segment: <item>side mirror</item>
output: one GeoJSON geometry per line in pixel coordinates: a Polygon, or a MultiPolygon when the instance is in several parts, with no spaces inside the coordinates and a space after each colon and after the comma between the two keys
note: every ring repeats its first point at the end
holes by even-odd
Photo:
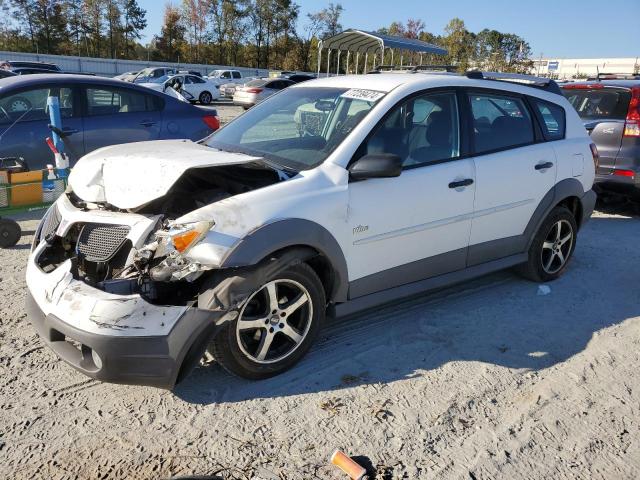
{"type": "Polygon", "coordinates": [[[402,169],[402,160],[400,156],[393,154],[371,154],[363,156],[352,164],[349,169],[350,178],[354,180],[362,180],[372,178],[383,178],[398,177],[402,169]]]}

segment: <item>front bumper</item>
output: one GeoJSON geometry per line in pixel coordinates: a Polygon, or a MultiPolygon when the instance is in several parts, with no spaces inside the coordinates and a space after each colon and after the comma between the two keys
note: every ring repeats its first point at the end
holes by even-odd
{"type": "Polygon", "coordinates": [[[131,336],[99,334],[80,329],[73,326],[52,314],[46,315],[40,308],[30,293],[27,293],[26,308],[28,319],[44,342],[63,360],[82,373],[92,378],[106,382],[152,386],[170,389],[189,372],[202,355],[208,343],[218,330],[217,320],[224,314],[193,308],[187,309],[168,334],[152,336],[131,336]]]}
{"type": "MultiPolygon", "coordinates": [[[[89,285],[73,276],[71,258],[65,261],[49,272],[42,271],[37,260],[47,247],[46,241],[41,241],[33,249],[28,261],[26,272],[28,295],[26,308],[29,320],[45,343],[65,361],[86,375],[103,381],[171,388],[199,360],[208,342],[224,322],[226,312],[199,309],[195,305],[159,305],[148,302],[139,294],[114,294],[89,285]]],[[[73,207],[63,198],[56,203],[61,220],[55,231],[61,237],[77,222],[91,222],[123,224],[130,228],[127,237],[135,247],[141,245],[153,226],[154,219],[138,215],[109,212],[83,212],[73,207]]]]}

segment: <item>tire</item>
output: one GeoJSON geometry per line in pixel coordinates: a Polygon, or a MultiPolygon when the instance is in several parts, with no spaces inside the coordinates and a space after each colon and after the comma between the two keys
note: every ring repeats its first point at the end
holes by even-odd
{"type": "Polygon", "coordinates": [[[317,337],[325,320],[325,292],[317,274],[306,264],[300,264],[289,268],[277,275],[251,295],[243,307],[237,319],[228,323],[216,336],[209,347],[210,351],[223,368],[234,375],[255,380],[268,378],[279,374],[293,367],[307,352],[317,337]],[[275,310],[273,301],[274,296],[279,300],[275,310]],[[295,296],[293,300],[288,300],[287,295],[295,296]],[[266,355],[259,355],[264,352],[266,343],[266,355]],[[287,308],[291,308],[290,313],[286,314],[287,308]],[[300,336],[297,342],[293,336],[300,336]],[[271,289],[270,285],[275,285],[275,290],[271,289]],[[274,290],[275,296],[270,295],[274,290]]]}
{"type": "Polygon", "coordinates": [[[570,210],[563,206],[557,206],[551,211],[538,230],[533,240],[528,253],[528,261],[520,267],[520,273],[525,277],[533,281],[540,282],[552,281],[560,277],[565,271],[575,249],[577,234],[577,224],[574,216],[570,210]]]}
{"type": "Polygon", "coordinates": [[[12,220],[6,219],[0,219],[0,248],[7,248],[15,246],[21,238],[21,229],[18,223],[12,220]]]}
{"type": "Polygon", "coordinates": [[[207,91],[203,91],[199,96],[199,100],[201,104],[206,105],[210,104],[212,100],[212,95],[211,93],[207,91]]]}

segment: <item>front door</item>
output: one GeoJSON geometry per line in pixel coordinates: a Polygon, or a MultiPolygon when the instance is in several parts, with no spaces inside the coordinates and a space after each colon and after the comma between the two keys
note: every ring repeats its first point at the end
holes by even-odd
{"type": "Polygon", "coordinates": [[[473,160],[460,158],[460,125],[456,92],[440,92],[415,95],[393,109],[360,148],[355,157],[376,153],[398,154],[403,160],[403,172],[397,178],[370,179],[349,184],[349,225],[353,239],[347,259],[350,276],[350,297],[354,298],[366,294],[461,269],[465,267],[475,189],[475,177],[473,160]]]}
{"type": "Polygon", "coordinates": [[[82,121],[79,114],[78,97],[74,87],[60,87],[56,85],[33,87],[0,95],[0,157],[21,157],[25,159],[32,170],[47,168],[46,164],[55,164],[54,156],[46,143],[46,138],[52,136],[51,130],[47,126],[51,123],[47,106],[47,97],[52,96],[58,96],[61,109],[62,128],[68,134],[65,138],[65,152],[69,155],[72,166],[84,153],[82,121]]]}

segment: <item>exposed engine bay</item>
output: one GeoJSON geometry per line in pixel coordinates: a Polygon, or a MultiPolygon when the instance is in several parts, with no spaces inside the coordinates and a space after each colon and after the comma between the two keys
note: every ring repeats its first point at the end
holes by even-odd
{"type": "Polygon", "coordinates": [[[49,273],[67,260],[71,260],[71,272],[74,278],[103,291],[120,295],[139,294],[150,303],[159,304],[184,305],[195,299],[205,278],[204,273],[214,267],[189,261],[185,256],[191,246],[204,237],[215,224],[215,219],[184,225],[176,224],[175,220],[188,213],[226,198],[289,179],[287,175],[261,162],[253,162],[245,164],[187,169],[164,195],[136,209],[122,210],[106,203],[92,203],[83,201],[71,189],[66,193],[68,201],[76,208],[83,211],[109,211],[142,215],[154,223],[147,238],[141,242],[130,239],[130,226],[92,222],[72,224],[63,237],[55,234],[61,221],[55,204],[47,213],[34,239],[37,245],[42,239],[48,243],[37,259],[37,264],[42,271],[49,273]],[[134,243],[143,244],[134,249],[134,243]]]}

